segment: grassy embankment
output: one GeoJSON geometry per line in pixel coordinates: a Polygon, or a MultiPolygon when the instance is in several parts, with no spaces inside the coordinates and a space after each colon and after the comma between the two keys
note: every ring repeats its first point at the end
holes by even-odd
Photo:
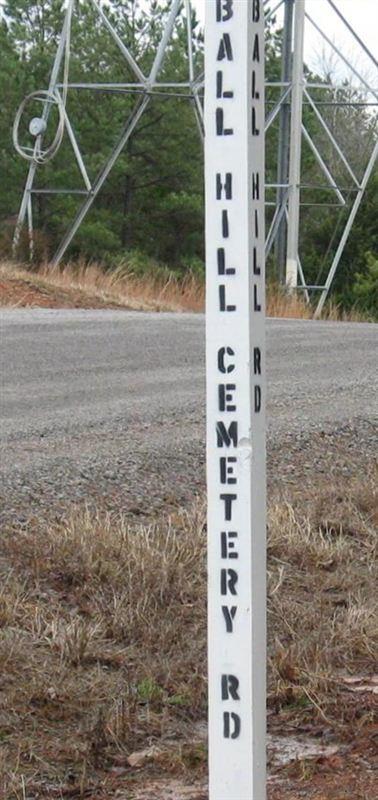
{"type": "MultiPolygon", "coordinates": [[[[182,279],[165,270],[158,269],[139,276],[121,269],[105,272],[100,265],[83,263],[69,264],[52,270],[47,264],[43,264],[36,270],[32,271],[4,261],[0,266],[0,305],[19,307],[31,306],[60,307],[124,307],[137,310],[199,312],[204,310],[205,298],[204,281],[191,274],[182,279]]],[[[276,286],[269,286],[267,293],[267,314],[273,317],[311,319],[314,310],[305,303],[301,295],[289,295],[276,286]]],[[[329,303],[324,312],[322,319],[349,321],[362,321],[367,319],[356,310],[348,313],[329,303]]]]}
{"type": "MultiPolygon", "coordinates": [[[[83,510],[64,521],[49,524],[41,519],[3,534],[1,547],[0,652],[2,678],[0,772],[3,799],[10,800],[41,797],[133,798],[135,786],[145,787],[149,779],[161,775],[192,780],[206,773],[206,744],[203,732],[206,715],[206,628],[205,523],[203,503],[197,502],[192,508],[146,527],[108,516],[94,516],[83,510]],[[136,767],[129,763],[130,753],[152,747],[136,767]]],[[[365,475],[363,481],[354,480],[348,487],[317,485],[297,505],[279,499],[269,510],[269,724],[286,736],[290,730],[335,732],[340,737],[371,731],[373,715],[372,677],[377,643],[376,555],[378,512],[373,475],[365,475]]],[[[306,763],[300,775],[301,786],[311,786],[311,767],[306,763]]],[[[319,797],[353,797],[330,793],[319,797]]]]}

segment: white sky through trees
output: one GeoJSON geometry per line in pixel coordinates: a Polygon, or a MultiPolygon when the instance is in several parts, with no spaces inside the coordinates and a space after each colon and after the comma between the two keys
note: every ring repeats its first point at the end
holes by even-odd
{"type": "MultiPolygon", "coordinates": [[[[378,74],[377,69],[333,10],[327,0],[307,0],[306,5],[307,12],[350,61],[357,70],[368,80],[373,88],[378,89],[378,74]]],[[[377,60],[378,58],[378,0],[334,0],[334,3],[377,60]]],[[[320,73],[324,66],[332,66],[334,70],[334,75],[341,79],[348,76],[348,69],[342,65],[338,56],[331,57],[331,48],[307,20],[306,22],[305,37],[305,59],[310,68],[320,73]]],[[[200,20],[204,23],[205,9],[205,0],[191,0],[200,20]]],[[[282,25],[283,14],[281,8],[277,15],[277,24],[282,25]]]]}

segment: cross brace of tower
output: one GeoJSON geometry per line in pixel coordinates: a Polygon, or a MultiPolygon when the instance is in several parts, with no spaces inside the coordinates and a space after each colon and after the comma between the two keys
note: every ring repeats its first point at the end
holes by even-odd
{"type": "MultiPolygon", "coordinates": [[[[265,187],[275,192],[275,200],[267,203],[271,220],[266,236],[266,256],[273,252],[280,282],[290,292],[301,291],[308,302],[314,293],[317,298],[315,316],[321,313],[337,271],[357,213],[378,157],[378,139],[376,135],[362,175],[357,174],[324,116],[323,106],[338,106],[337,91],[328,92],[326,103],[319,100],[319,90],[335,90],[335,86],[308,81],[305,74],[304,55],[305,26],[310,25],[339,58],[364,92],[364,101],[357,103],[370,109],[378,107],[378,92],[307,11],[305,0],[264,0],[266,24],[283,7],[282,55],[280,81],[269,81],[266,86],[279,92],[279,98],[267,105],[265,127],[267,132],[276,120],[279,127],[277,159],[277,181],[265,187]],[[299,250],[299,239],[302,207],[301,194],[306,185],[301,180],[301,156],[303,141],[310,147],[326,186],[335,197],[333,206],[348,212],[342,226],[337,247],[330,261],[325,282],[318,285],[309,285],[306,281],[299,250]],[[351,186],[347,189],[340,186],[305,123],[303,112],[305,105],[311,109],[334,152],[349,175],[351,186]]],[[[134,57],[117,32],[98,0],[90,0],[96,12],[125,59],[134,76],[134,81],[127,83],[69,83],[69,65],[72,16],[81,0],[68,0],[62,31],[47,90],[36,93],[43,104],[41,119],[37,121],[34,148],[17,148],[30,163],[15,230],[13,245],[16,254],[22,228],[27,222],[31,257],[33,253],[33,198],[38,194],[73,193],[83,195],[83,202],[52,259],[52,265],[57,265],[63,257],[130,137],[137,134],[137,126],[154,95],[187,97],[193,108],[201,140],[205,136],[203,110],[204,74],[196,74],[193,41],[191,0],[172,0],[164,29],[149,74],[145,75],[134,57]],[[66,106],[68,91],[86,89],[98,92],[120,91],[138,96],[135,105],[104,164],[94,180],[90,180],[85,164],[85,157],[78,143],[66,106]],[[38,170],[43,168],[44,158],[51,158],[59,148],[64,133],[68,136],[83,182],[81,189],[38,189],[35,183],[38,170]],[[170,83],[158,80],[181,6],[185,9],[188,73],[186,81],[170,83]],[[58,107],[60,131],[55,137],[52,152],[43,151],[43,139],[49,116],[54,105],[58,107]]],[[[318,0],[328,6],[354,39],[355,43],[377,69],[377,61],[341,12],[334,0],[318,0]]],[[[14,133],[17,143],[17,129],[24,107],[23,103],[16,118],[14,133]]]]}

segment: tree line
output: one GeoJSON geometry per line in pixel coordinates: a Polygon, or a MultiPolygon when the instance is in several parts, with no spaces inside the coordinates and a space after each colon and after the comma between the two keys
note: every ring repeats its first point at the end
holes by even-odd
{"type": "MultiPolygon", "coordinates": [[[[189,271],[202,276],[204,269],[204,244],[203,149],[190,97],[173,90],[167,95],[154,96],[71,244],[67,257],[101,261],[108,270],[127,264],[136,273],[163,265],[181,275],[189,271]]],[[[8,253],[27,172],[27,163],[16,154],[12,142],[12,125],[17,108],[27,93],[47,87],[63,23],[64,8],[60,0],[9,0],[4,4],[0,28],[0,167],[2,178],[0,189],[0,243],[4,256],[8,253]]],[[[302,199],[300,247],[307,282],[320,283],[326,278],[326,267],[335,250],[348,211],[337,209],[311,149],[304,142],[302,154],[302,199]]],[[[378,171],[372,176],[335,281],[333,297],[346,308],[355,304],[373,314],[378,314],[378,171]]],[[[67,109],[91,182],[95,179],[138,100],[138,93],[69,89],[67,109]]],[[[92,82],[110,83],[134,81],[132,71],[89,0],[77,1],[72,24],[69,83],[92,82]]],[[[337,89],[338,106],[328,105],[337,88],[314,89],[312,96],[322,103],[321,110],[328,125],[361,178],[376,132],[377,114],[361,106],[361,95],[346,82],[337,89]]],[[[105,5],[108,17],[144,72],[149,73],[171,4],[162,0],[111,0],[105,5]]],[[[35,258],[48,258],[56,248],[82,201],[81,194],[34,194],[35,258]]],[[[67,135],[55,158],[38,169],[36,185],[40,188],[73,189],[84,186],[67,135]]],[[[158,79],[175,83],[188,80],[185,16],[180,14],[158,79]]],[[[310,106],[305,105],[305,123],[324,160],[350,201],[353,197],[351,181],[310,106]]],[[[268,81],[280,80],[281,33],[271,22],[266,33],[266,69],[268,81]]],[[[267,184],[274,184],[277,179],[278,118],[268,131],[266,148],[267,184]]],[[[194,52],[196,75],[203,71],[203,33],[193,10],[194,52]]],[[[41,107],[30,103],[20,129],[20,138],[27,143],[29,117],[41,114],[41,107]]],[[[307,69],[307,78],[332,88],[333,74],[312,75],[307,69]]],[[[268,112],[278,98],[279,89],[272,87],[267,90],[268,112]]],[[[274,252],[268,260],[268,278],[276,279],[274,252]]],[[[51,135],[57,122],[55,113],[51,113],[47,136],[51,135]]],[[[20,255],[25,259],[27,243],[24,236],[20,255]]],[[[274,189],[267,191],[267,200],[274,202],[274,189]]],[[[271,220],[272,206],[267,207],[267,223],[271,220]]]]}

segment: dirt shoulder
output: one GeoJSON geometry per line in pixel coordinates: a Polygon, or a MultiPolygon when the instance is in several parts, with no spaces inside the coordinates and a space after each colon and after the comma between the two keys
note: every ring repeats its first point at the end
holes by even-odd
{"type": "Polygon", "coordinates": [[[54,268],[47,264],[42,264],[37,270],[30,270],[9,262],[0,262],[0,306],[6,307],[75,308],[87,309],[118,308],[142,311],[172,311],[177,312],[190,311],[195,312],[202,311],[204,306],[204,282],[190,274],[179,277],[167,271],[142,275],[120,270],[107,271],[99,265],[74,263],[54,268]]]}
{"type": "MultiPolygon", "coordinates": [[[[25,525],[6,528],[1,539],[0,567],[2,575],[0,661],[3,665],[0,701],[2,799],[11,800],[24,796],[32,798],[85,797],[94,800],[207,800],[206,683],[206,534],[204,501],[200,498],[140,523],[140,517],[81,506],[53,519],[35,516],[25,525]]],[[[323,459],[324,474],[316,466],[321,447],[309,450],[301,443],[276,460],[269,509],[269,682],[268,701],[269,763],[268,800],[373,800],[376,776],[377,730],[373,720],[377,697],[376,578],[374,567],[377,543],[378,514],[376,472],[368,450],[358,458],[349,437],[338,448],[329,440],[322,451],[333,451],[334,465],[323,459]]]]}
{"type": "Polygon", "coordinates": [[[24,308],[60,308],[64,309],[75,308],[91,309],[96,308],[118,308],[124,306],[108,299],[103,299],[76,289],[65,290],[36,277],[8,277],[4,273],[0,275],[0,306],[24,308]]]}
{"type": "MultiPolygon", "coordinates": [[[[0,262],[0,306],[56,308],[120,308],[149,311],[203,312],[205,307],[205,283],[203,278],[191,273],[180,275],[163,267],[145,274],[138,274],[122,269],[107,271],[100,265],[75,263],[53,268],[48,264],[42,264],[33,271],[10,262],[0,262]]],[[[268,285],[266,303],[268,316],[280,318],[312,319],[313,309],[305,303],[303,297],[292,295],[273,285],[268,285]]],[[[355,310],[345,312],[330,303],[321,318],[336,321],[370,321],[367,317],[355,310]]]]}

